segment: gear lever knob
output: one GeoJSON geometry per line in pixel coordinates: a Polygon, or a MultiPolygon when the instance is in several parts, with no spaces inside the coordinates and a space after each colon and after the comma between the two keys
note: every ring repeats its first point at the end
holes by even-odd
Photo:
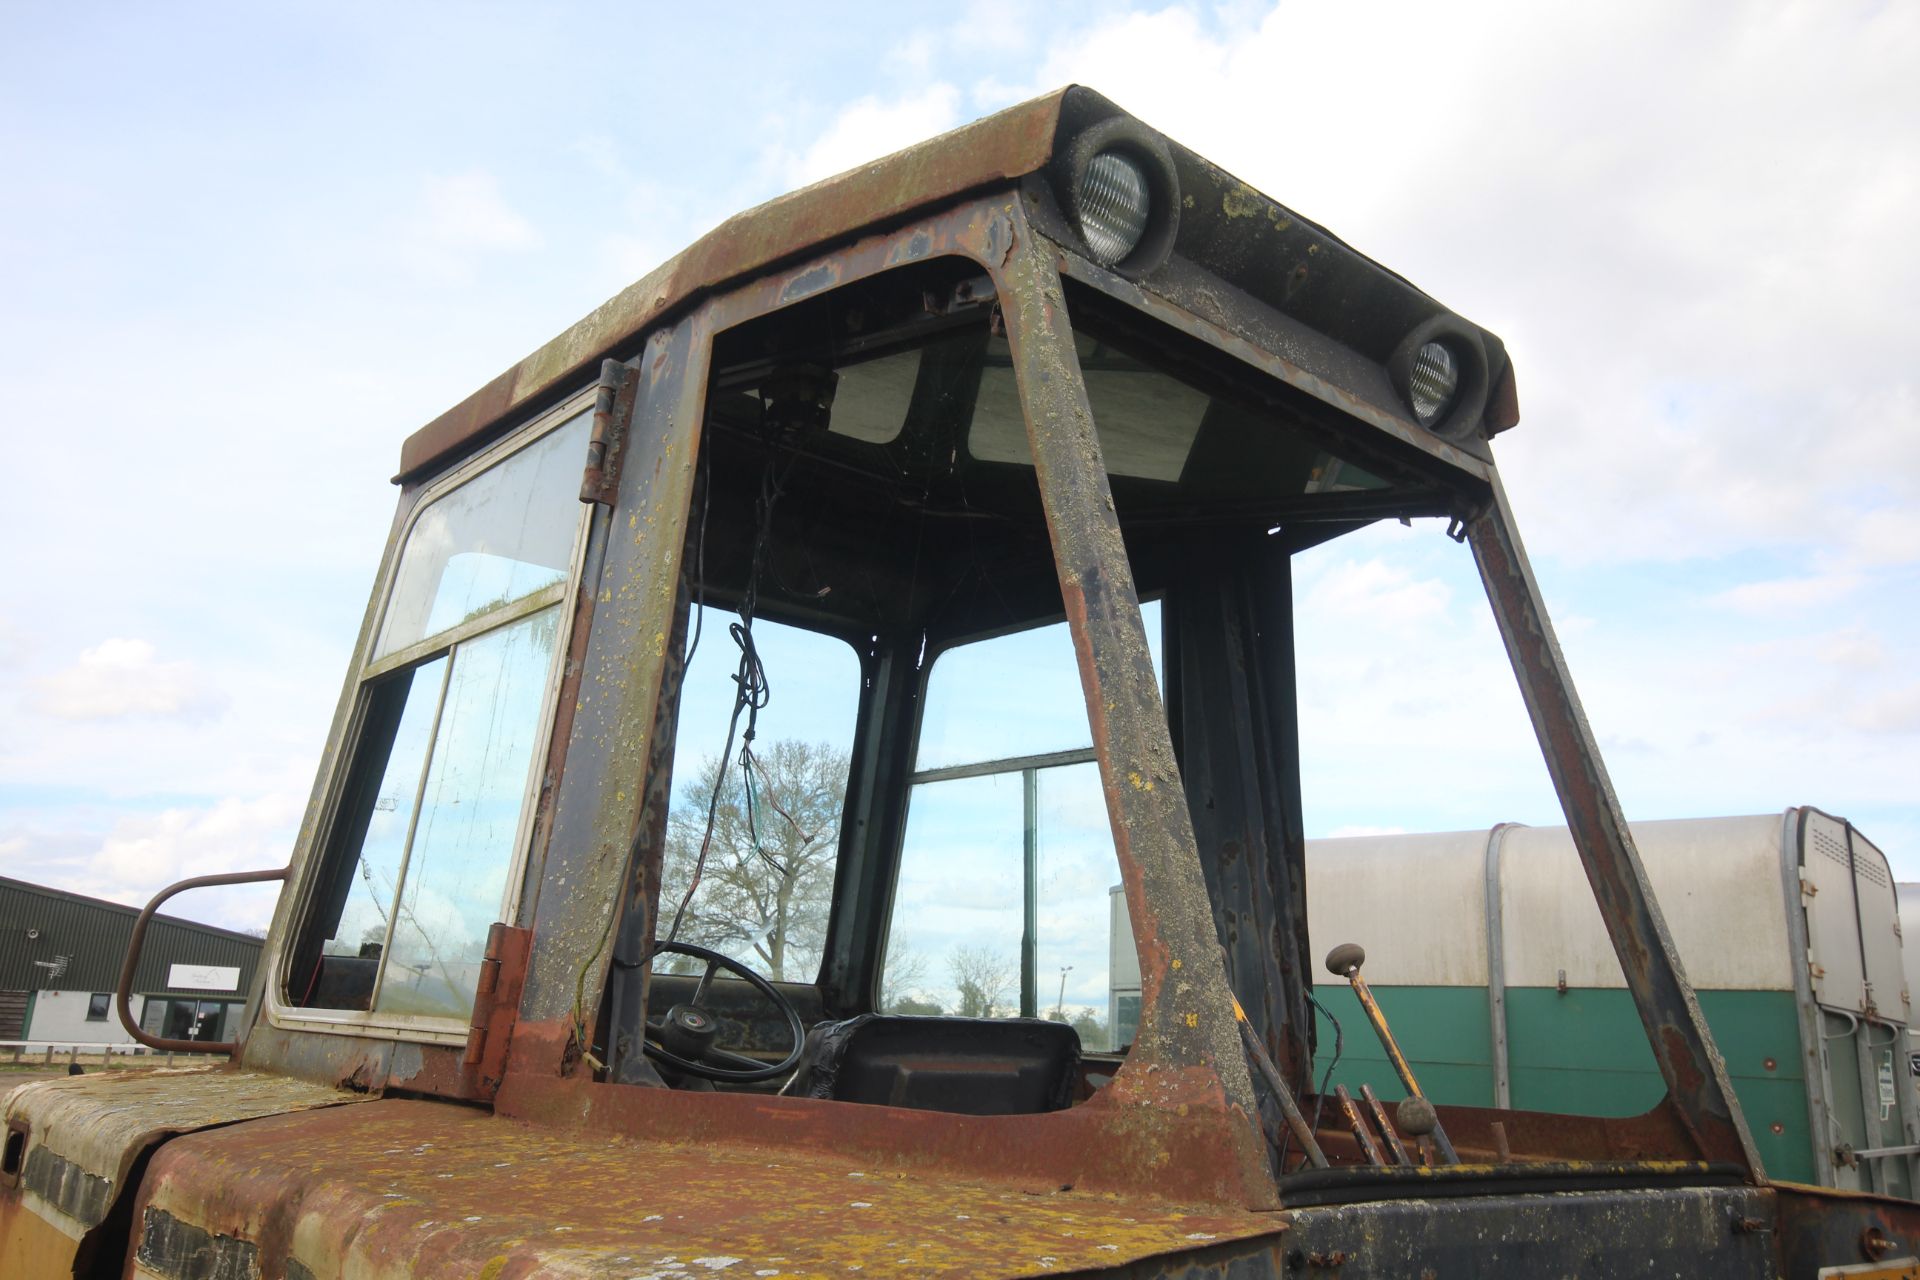
{"type": "Polygon", "coordinates": [[[1348,978],[1358,971],[1365,960],[1366,953],[1363,947],[1356,943],[1343,943],[1332,948],[1327,955],[1325,961],[1327,969],[1335,975],[1344,978],[1348,978]]]}

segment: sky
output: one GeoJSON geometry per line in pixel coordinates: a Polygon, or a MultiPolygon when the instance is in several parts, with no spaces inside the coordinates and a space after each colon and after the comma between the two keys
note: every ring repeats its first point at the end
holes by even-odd
{"type": "MultiPolygon", "coordinates": [[[[697,5],[59,5],[0,3],[0,872],[134,904],[179,876],[284,863],[306,801],[395,505],[389,478],[404,437],[734,211],[1061,84],[1083,81],[1504,337],[1516,365],[1523,420],[1495,448],[1546,598],[1627,815],[1635,819],[1765,812],[1810,803],[1850,818],[1888,853],[1899,879],[1920,880],[1920,236],[1920,6],[1889,4],[1554,5],[1297,2],[1148,5],[764,6],[717,21],[697,5]]],[[[1297,563],[1307,816],[1310,835],[1555,822],[1555,804],[1467,552],[1426,521],[1342,538],[1297,563]]],[[[266,923],[273,891],[178,899],[178,911],[242,927],[266,923]]]]}

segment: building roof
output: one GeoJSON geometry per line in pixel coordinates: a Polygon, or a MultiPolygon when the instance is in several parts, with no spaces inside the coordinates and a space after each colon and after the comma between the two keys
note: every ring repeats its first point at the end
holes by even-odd
{"type": "MultiPolygon", "coordinates": [[[[0,876],[0,990],[113,990],[138,911],[124,905],[0,876]]],[[[139,994],[209,994],[209,988],[168,985],[173,965],[211,966],[241,970],[233,994],[244,995],[250,987],[264,941],[243,933],[165,915],[156,915],[149,927],[141,959],[134,976],[133,991],[139,994]]]]}

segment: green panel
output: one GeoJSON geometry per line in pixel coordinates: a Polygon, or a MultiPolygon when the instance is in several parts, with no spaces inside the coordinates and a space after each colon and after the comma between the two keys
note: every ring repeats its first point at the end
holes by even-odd
{"type": "MultiPolygon", "coordinates": [[[[1485,989],[1450,987],[1373,987],[1376,998],[1423,1091],[1439,1100],[1479,1106],[1492,1106],[1493,1086],[1489,1055],[1489,1009],[1485,989]]],[[[1315,994],[1339,1023],[1344,1035],[1344,1049],[1331,1081],[1356,1090],[1361,1083],[1371,1084],[1382,1100],[1393,1101],[1405,1095],[1351,988],[1326,984],[1315,988],[1315,994]]],[[[1316,1076],[1323,1075],[1331,1061],[1336,1037],[1324,1014],[1316,1014],[1318,1028],[1316,1076]]]]}
{"type": "MultiPolygon", "coordinates": [[[[1659,1103],[1665,1092],[1631,998],[1623,989],[1513,988],[1506,994],[1512,1103],[1516,1109],[1609,1117],[1638,1116],[1659,1103]]],[[[1711,991],[1699,993],[1700,1004],[1726,1064],[1768,1175],[1800,1181],[1815,1181],[1796,1010],[1791,992],[1711,991]]],[[[1376,996],[1424,1091],[1441,1103],[1490,1107],[1493,1097],[1488,1003],[1483,988],[1374,987],[1376,996]]],[[[1395,1100],[1403,1094],[1350,988],[1325,985],[1315,991],[1345,1029],[1345,1051],[1332,1079],[1353,1089],[1370,1082],[1383,1099],[1395,1100]]],[[[1318,1070],[1324,1072],[1333,1048],[1332,1028],[1320,1016],[1318,1070]]]]}

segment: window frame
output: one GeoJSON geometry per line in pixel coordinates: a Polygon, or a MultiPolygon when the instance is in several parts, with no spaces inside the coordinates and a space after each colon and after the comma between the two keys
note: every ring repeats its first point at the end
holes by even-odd
{"type": "Polygon", "coordinates": [[[112,992],[94,992],[89,994],[89,1003],[85,1021],[90,1022],[107,1022],[111,1015],[112,992]]]}
{"type": "Polygon", "coordinates": [[[302,876],[284,940],[273,957],[270,979],[265,984],[266,1021],[275,1028],[449,1045],[466,1043],[470,1017],[382,1013],[373,1008],[386,956],[366,1010],[307,1008],[286,999],[288,967],[309,925],[330,850],[365,739],[374,685],[398,670],[452,653],[461,644],[554,606],[560,609],[553,655],[546,675],[499,918],[511,924],[519,919],[527,897],[527,872],[536,820],[538,785],[548,762],[562,681],[571,644],[594,507],[580,501],[565,578],[518,601],[375,658],[406,546],[419,520],[437,502],[593,409],[595,390],[589,386],[565,398],[443,472],[418,490],[388,542],[350,671],[351,714],[331,760],[320,820],[300,851],[302,876]]]}

